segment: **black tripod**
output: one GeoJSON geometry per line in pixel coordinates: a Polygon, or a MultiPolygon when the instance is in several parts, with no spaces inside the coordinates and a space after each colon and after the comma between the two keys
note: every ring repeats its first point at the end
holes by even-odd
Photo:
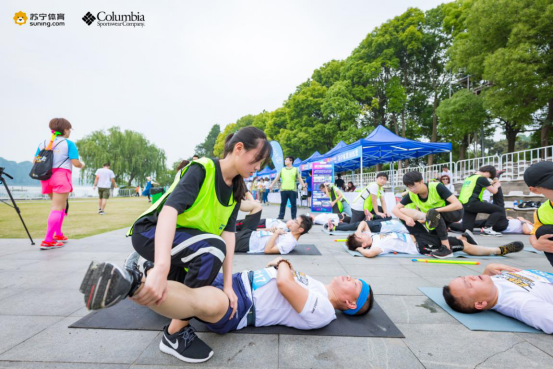
{"type": "Polygon", "coordinates": [[[29,232],[21,215],[20,209],[18,207],[13,197],[3,176],[4,174],[8,177],[13,180],[13,177],[8,174],[9,173],[4,172],[5,167],[0,167],[0,180],[4,185],[8,194],[9,197],[13,205],[11,205],[3,201],[2,202],[9,206],[14,208],[19,216],[20,219],[25,229],[30,240],[32,245],[36,245],[35,244],[29,232]]]}

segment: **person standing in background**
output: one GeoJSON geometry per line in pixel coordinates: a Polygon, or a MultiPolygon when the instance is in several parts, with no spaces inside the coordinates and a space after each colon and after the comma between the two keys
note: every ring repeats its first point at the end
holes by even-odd
{"type": "Polygon", "coordinates": [[[105,163],[102,168],[98,169],[95,174],[95,179],[93,187],[94,191],[98,186],[99,201],[98,206],[99,204],[98,214],[105,215],[104,211],[108,200],[110,196],[110,192],[112,187],[117,188],[115,181],[115,176],[113,172],[110,168],[110,163],[105,163]]]}

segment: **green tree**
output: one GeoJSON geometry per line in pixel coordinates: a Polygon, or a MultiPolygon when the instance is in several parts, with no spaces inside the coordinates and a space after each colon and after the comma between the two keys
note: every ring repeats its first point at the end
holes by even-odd
{"type": "Polygon", "coordinates": [[[80,155],[86,165],[81,175],[88,181],[94,180],[96,170],[102,167],[104,163],[109,162],[114,173],[116,182],[121,183],[125,182],[130,187],[133,182],[143,185],[146,181],[146,177],[151,176],[156,178],[165,176],[167,170],[165,166],[166,158],[164,150],[160,149],[148,141],[143,134],[129,130],[121,131],[119,127],[112,127],[105,131],[94,131],[77,142],[80,155]]]}
{"type": "Polygon", "coordinates": [[[195,154],[201,157],[213,157],[213,152],[217,137],[221,133],[219,124],[214,124],[210,130],[207,136],[203,142],[195,147],[195,154]]]}
{"type": "Polygon", "coordinates": [[[213,151],[213,156],[220,158],[224,153],[224,145],[226,137],[230,134],[235,132],[244,127],[253,125],[254,119],[254,115],[247,115],[240,118],[234,123],[228,124],[223,131],[217,135],[214,146],[213,151]]]}

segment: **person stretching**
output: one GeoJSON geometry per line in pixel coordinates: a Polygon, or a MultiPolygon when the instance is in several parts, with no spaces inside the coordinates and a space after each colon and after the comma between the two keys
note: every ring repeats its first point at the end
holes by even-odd
{"type": "MultiPolygon", "coordinates": [[[[249,326],[257,327],[279,325],[305,330],[318,329],[326,326],[336,319],[336,309],[349,316],[361,316],[368,313],[372,308],[374,300],[374,294],[370,285],[364,281],[347,276],[336,277],[326,285],[305,274],[295,270],[290,261],[278,257],[267,264],[266,268],[254,271],[247,271],[233,274],[233,289],[237,297],[238,312],[233,317],[233,309],[226,294],[222,291],[224,284],[222,274],[218,275],[210,286],[191,288],[174,281],[168,281],[166,298],[158,303],[151,303],[147,306],[159,314],[172,319],[181,319],[185,317],[194,317],[206,323],[207,328],[216,333],[222,334],[249,326]]],[[[109,307],[130,296],[137,303],[144,304],[140,296],[145,281],[137,267],[137,256],[128,260],[124,269],[110,263],[92,263],[86,273],[80,288],[88,309],[95,310],[109,307]]],[[[188,357],[189,347],[196,346],[199,339],[192,328],[185,336],[179,332],[171,334],[165,326],[160,345],[162,352],[172,355],[185,362],[203,362],[212,357],[213,352],[206,358],[197,359],[188,357]]]]}
{"type": "MultiPolygon", "coordinates": [[[[412,235],[396,232],[389,233],[373,234],[365,222],[361,222],[356,233],[352,234],[347,238],[346,245],[350,251],[358,251],[364,256],[370,258],[387,253],[398,253],[430,255],[435,257],[434,253],[442,248],[441,240],[439,236],[433,234],[423,233],[412,235]]],[[[516,241],[500,247],[487,247],[479,246],[472,236],[471,232],[466,232],[461,236],[448,238],[453,251],[463,251],[468,254],[476,256],[499,255],[503,256],[509,253],[518,252],[524,248],[522,242],[516,241]]]]}
{"type": "Polygon", "coordinates": [[[443,288],[443,295],[446,302],[452,309],[460,313],[471,314],[488,310],[492,310],[523,322],[528,325],[549,334],[553,334],[553,283],[553,274],[537,270],[523,270],[506,265],[498,264],[489,264],[482,275],[472,275],[455,278],[449,284],[443,288]]]}
{"type": "Polygon", "coordinates": [[[388,180],[388,174],[384,172],[379,172],[376,176],[376,180],[365,187],[354,200],[351,206],[352,209],[351,222],[354,223],[364,220],[379,219],[384,219],[388,220],[391,219],[391,213],[388,212],[387,206],[383,194],[383,186],[385,186],[388,180]],[[380,200],[381,206],[378,205],[378,200],[380,200]]]}
{"type": "Polygon", "coordinates": [[[403,182],[409,191],[395,207],[392,212],[400,219],[405,222],[410,234],[428,233],[437,234],[441,241],[443,247],[433,253],[433,257],[444,258],[453,256],[448,237],[448,228],[449,224],[461,220],[463,213],[463,207],[457,198],[440,182],[434,182],[424,183],[421,173],[417,171],[407,172],[403,177],[403,182]],[[413,203],[419,210],[405,207],[413,203]],[[422,224],[417,221],[425,221],[426,229],[422,224]]]}

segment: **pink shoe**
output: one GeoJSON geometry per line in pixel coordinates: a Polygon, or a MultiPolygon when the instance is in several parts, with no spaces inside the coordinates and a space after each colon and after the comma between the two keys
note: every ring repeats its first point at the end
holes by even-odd
{"type": "Polygon", "coordinates": [[[63,247],[65,245],[61,242],[51,241],[53,242],[42,241],[40,248],[42,250],[49,250],[63,247]]]}
{"type": "Polygon", "coordinates": [[[55,235],[53,237],[54,241],[68,241],[68,238],[66,236],[62,235],[63,236],[55,235]]]}

